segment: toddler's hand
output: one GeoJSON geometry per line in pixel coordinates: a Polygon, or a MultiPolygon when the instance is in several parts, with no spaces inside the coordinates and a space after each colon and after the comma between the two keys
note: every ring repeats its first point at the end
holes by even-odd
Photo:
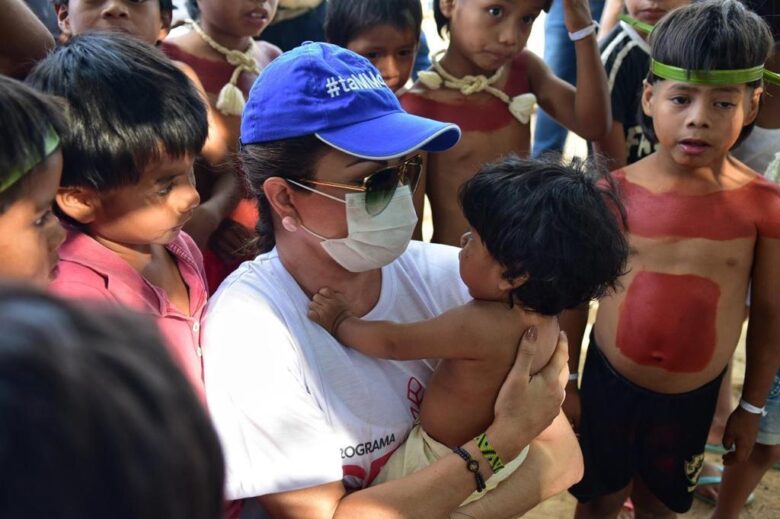
{"type": "Polygon", "coordinates": [[[313,297],[309,305],[308,317],[320,325],[328,331],[335,337],[339,325],[347,318],[351,316],[347,308],[347,304],[342,294],[334,291],[328,288],[322,288],[313,297]]]}
{"type": "Polygon", "coordinates": [[[593,23],[592,15],[589,8],[589,4],[588,0],[562,0],[564,5],[564,19],[568,32],[575,32],[584,28],[593,23]]]}

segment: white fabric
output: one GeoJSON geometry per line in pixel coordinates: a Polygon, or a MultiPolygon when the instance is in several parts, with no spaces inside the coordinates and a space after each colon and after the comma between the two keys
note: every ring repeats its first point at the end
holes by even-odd
{"type": "Polygon", "coordinates": [[[770,165],[775,158],[776,154],[780,152],[780,129],[767,129],[757,126],[755,126],[748,138],[737,147],[732,150],[732,154],[737,158],[759,173],[766,174],[770,165]]]}
{"type": "MultiPolygon", "coordinates": [[[[341,346],[329,333],[305,317],[309,299],[282,265],[275,250],[241,266],[222,285],[209,304],[203,327],[204,371],[209,410],[221,438],[227,465],[226,497],[234,499],[308,487],[342,479],[349,488],[365,487],[376,475],[387,457],[405,439],[419,410],[423,389],[436,365],[429,361],[390,361],[373,359],[341,346]]],[[[383,268],[380,301],[364,318],[406,322],[428,319],[469,300],[468,291],[459,279],[457,248],[413,242],[399,259],[383,268]]]]}

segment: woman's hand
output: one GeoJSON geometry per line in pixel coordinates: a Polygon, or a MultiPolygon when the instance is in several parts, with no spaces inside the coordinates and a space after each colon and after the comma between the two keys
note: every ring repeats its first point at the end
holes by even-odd
{"type": "Polygon", "coordinates": [[[568,340],[564,331],[559,334],[557,346],[550,360],[544,368],[535,375],[530,376],[530,368],[537,349],[537,328],[531,327],[524,334],[519,345],[516,360],[501,388],[495,403],[495,418],[488,430],[487,435],[492,441],[502,459],[507,460],[514,459],[520,451],[550,425],[559,413],[565,395],[564,388],[568,380],[568,340]]]}

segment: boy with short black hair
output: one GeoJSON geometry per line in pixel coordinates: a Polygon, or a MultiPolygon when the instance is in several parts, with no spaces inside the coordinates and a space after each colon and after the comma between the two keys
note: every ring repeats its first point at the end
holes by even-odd
{"type": "Polygon", "coordinates": [[[403,88],[411,75],[421,34],[422,8],[419,0],[329,0],[325,26],[326,38],[328,42],[348,49],[369,59],[380,72],[387,85],[395,92],[403,88]]]}
{"type": "Polygon", "coordinates": [[[46,287],[54,274],[57,262],[57,250],[64,238],[64,233],[56,217],[52,213],[52,207],[62,172],[63,159],[61,149],[61,141],[66,134],[64,119],[60,108],[48,97],[15,80],[0,75],[0,112],[2,116],[0,127],[0,279],[22,280],[46,287]]]}
{"type": "Polygon", "coordinates": [[[208,131],[205,103],[189,79],[159,51],[131,37],[106,33],[92,33],[74,37],[37,66],[28,80],[40,90],[62,97],[69,103],[70,136],[62,143],[66,166],[56,199],[59,212],[71,226],[60,254],[59,273],[52,286],[56,292],[71,297],[112,301],[155,316],[167,340],[172,355],[197,390],[202,393],[202,374],[200,356],[200,319],[208,296],[201,255],[191,238],[181,231],[200,201],[193,180],[193,162],[204,143],[208,131]]]}
{"type": "Polygon", "coordinates": [[[149,0],[140,2],[136,0],[52,0],[57,13],[58,22],[62,35],[68,38],[84,32],[98,30],[116,31],[131,34],[149,43],[153,44],[164,38],[170,28],[173,14],[173,0],[149,0]]]}
{"type": "MultiPolygon", "coordinates": [[[[396,479],[423,468],[474,437],[491,465],[493,476],[485,479],[483,489],[491,490],[518,468],[525,458],[526,450],[513,460],[492,462],[488,439],[481,434],[493,420],[493,404],[516,355],[518,341],[529,326],[540,338],[539,344],[550,344],[559,330],[556,316],[565,309],[576,307],[615,289],[617,278],[623,274],[629,249],[615,214],[624,212],[615,192],[606,185],[598,186],[593,171],[577,164],[569,166],[551,158],[532,160],[510,157],[486,166],[461,188],[460,203],[471,230],[461,237],[460,274],[473,300],[429,320],[410,323],[364,320],[351,316],[342,295],[325,287],[313,296],[308,315],[344,344],[372,357],[396,360],[442,359],[427,387],[418,423],[403,445],[391,456],[375,483],[396,479]]],[[[533,375],[548,362],[552,349],[538,351],[530,370],[533,375]]],[[[463,505],[484,495],[474,492],[463,505]]]]}

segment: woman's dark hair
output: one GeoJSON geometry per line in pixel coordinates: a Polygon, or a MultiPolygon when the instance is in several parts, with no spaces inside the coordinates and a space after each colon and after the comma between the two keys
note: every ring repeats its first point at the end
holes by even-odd
{"type": "Polygon", "coordinates": [[[220,519],[223,499],[224,464],[217,436],[200,401],[165,349],[153,323],[127,311],[87,308],[23,287],[0,287],[0,467],[0,517],[38,519],[135,519],[220,519]]]}
{"type": "MultiPolygon", "coordinates": [[[[673,10],[656,25],[650,37],[651,57],[660,63],[688,70],[731,70],[751,68],[765,64],[774,46],[772,35],[768,26],[758,15],[748,9],[739,0],[703,0],[673,10]]],[[[640,119],[644,132],[653,142],[657,142],[651,118],[642,113],[640,119]]],[[[748,137],[753,127],[753,123],[743,128],[735,146],[748,137]]],[[[649,71],[646,81],[651,84],[663,79],[649,71]]],[[[761,85],[761,79],[747,84],[754,88],[761,85]]]]}
{"type": "Polygon", "coordinates": [[[595,167],[588,167],[581,161],[568,165],[563,163],[560,156],[552,154],[538,160],[522,159],[514,155],[485,166],[460,188],[460,201],[464,214],[470,225],[480,236],[491,256],[505,268],[504,277],[510,280],[527,274],[528,280],[510,292],[510,302],[545,315],[556,315],[565,309],[574,308],[615,288],[619,277],[626,272],[628,245],[621,227],[625,222],[625,213],[610,177],[598,174],[595,167]]]}
{"type": "MultiPolygon", "coordinates": [[[[0,75],[0,112],[2,116],[0,127],[0,185],[4,182],[11,171],[19,168],[38,157],[42,162],[45,158],[45,138],[52,129],[63,140],[67,133],[63,110],[54,99],[38,92],[16,80],[0,75]]],[[[35,181],[30,174],[27,174],[0,194],[0,214],[28,190],[29,185],[35,181]]]]}
{"type": "MultiPolygon", "coordinates": [[[[445,37],[445,29],[449,30],[449,19],[444,16],[441,10],[440,4],[440,0],[433,0],[433,9],[434,19],[436,23],[438,33],[441,37],[445,37]]],[[[546,1],[543,7],[543,11],[548,12],[552,4],[553,0],[546,0],[546,1]]],[[[564,1],[562,0],[556,0],[559,1],[564,1]]]]}
{"type": "MultiPolygon", "coordinates": [[[[306,136],[261,143],[242,145],[239,154],[243,172],[251,192],[257,199],[260,216],[256,229],[259,237],[258,248],[260,253],[269,252],[275,245],[275,239],[271,206],[265,196],[262,186],[267,178],[278,177],[289,179],[310,179],[314,177],[316,164],[328,146],[313,135],[306,136]]],[[[301,189],[294,185],[290,186],[295,189],[301,189]]]]}
{"type": "Polygon", "coordinates": [[[345,47],[362,32],[379,25],[390,25],[402,31],[407,30],[412,30],[416,38],[420,37],[422,18],[422,9],[420,0],[328,0],[325,27],[326,40],[330,43],[340,46],[345,47]]]}
{"type": "Polygon", "coordinates": [[[62,186],[81,186],[103,191],[137,183],[145,167],[167,155],[173,158],[199,154],[208,134],[207,110],[203,99],[187,76],[170,60],[158,50],[130,36],[96,32],[76,36],[37,65],[26,81],[42,91],[64,98],[68,104],[68,135],[63,141],[64,168],[62,186]]]}

